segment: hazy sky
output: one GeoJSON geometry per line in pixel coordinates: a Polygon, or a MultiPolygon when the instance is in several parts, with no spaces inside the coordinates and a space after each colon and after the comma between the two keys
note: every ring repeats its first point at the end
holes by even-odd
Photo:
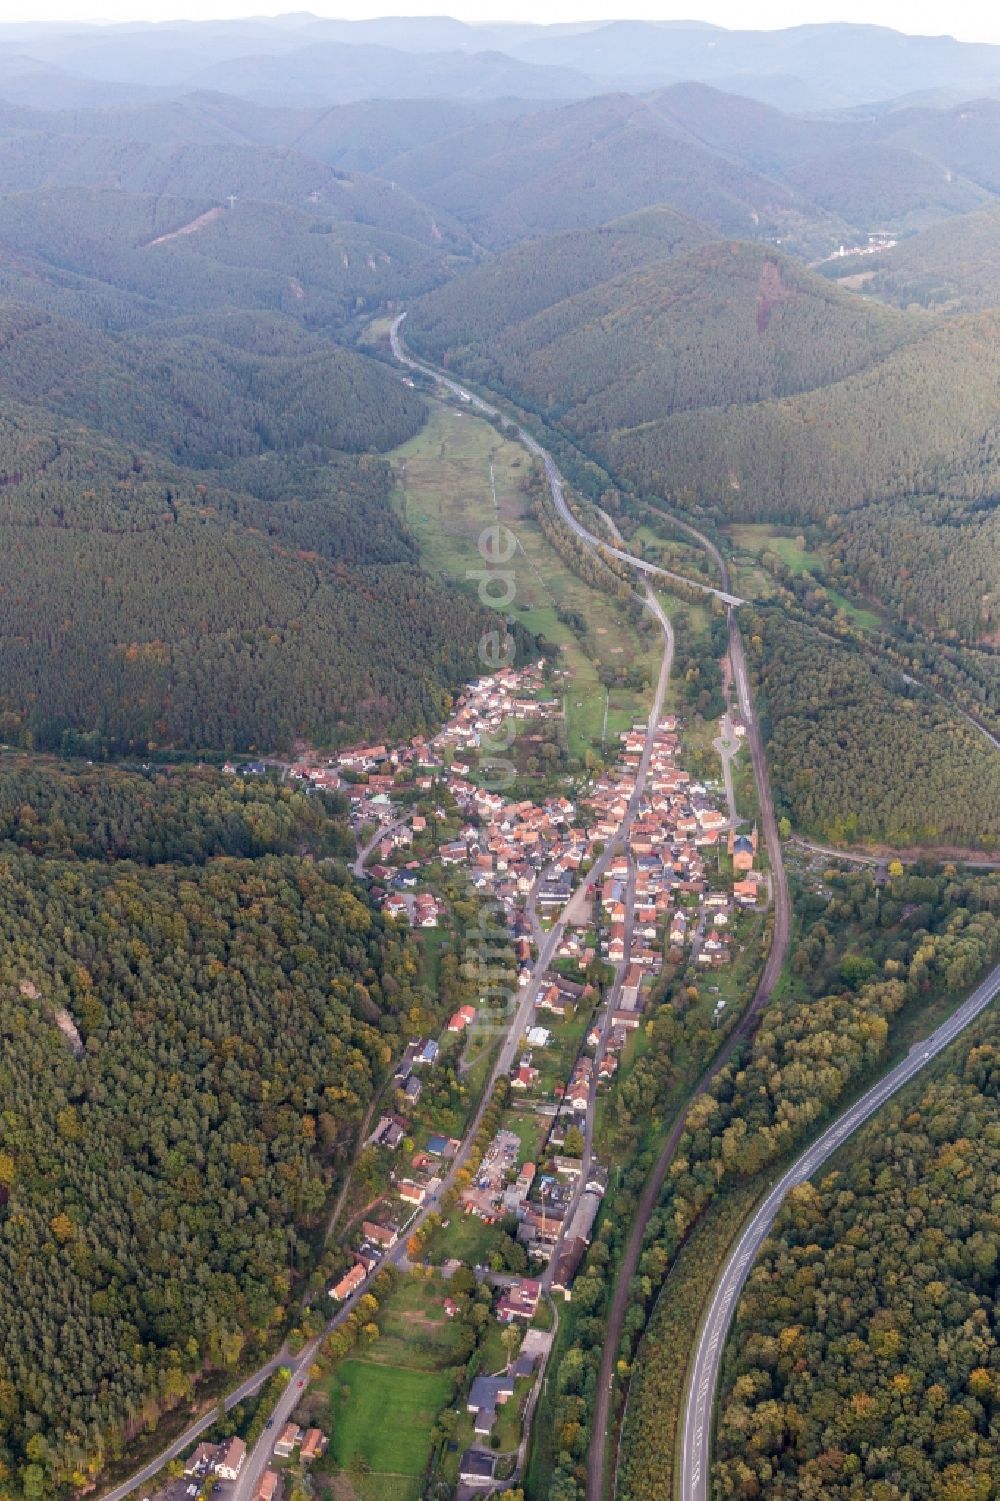
{"type": "Polygon", "coordinates": [[[915,33],[950,34],[965,40],[1000,42],[1000,5],[993,0],[885,0],[757,0],[750,20],[745,0],[677,0],[618,0],[617,4],[604,0],[450,0],[338,0],[290,0],[286,3],[255,4],[253,0],[35,0],[28,11],[23,0],[0,0],[0,21],[36,20],[112,20],[231,17],[288,10],[309,10],[319,14],[354,18],[390,14],[451,14],[468,21],[507,19],[554,22],[622,15],[654,19],[699,18],[727,26],[777,27],[819,21],[844,20],[872,22],[915,33]]]}

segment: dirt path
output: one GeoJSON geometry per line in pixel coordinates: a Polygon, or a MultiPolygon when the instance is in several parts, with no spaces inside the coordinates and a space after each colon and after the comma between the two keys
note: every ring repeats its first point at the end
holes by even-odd
{"type": "Polygon", "coordinates": [[[905,865],[918,863],[922,860],[959,863],[977,869],[1000,869],[1000,853],[950,846],[912,846],[900,849],[878,844],[860,847],[856,846],[839,847],[810,840],[794,835],[790,843],[812,854],[827,856],[831,859],[883,868],[892,860],[898,860],[905,865]]]}
{"type": "Polygon", "coordinates": [[[224,211],[221,206],[215,206],[179,228],[148,241],[142,248],[151,248],[196,233],[218,219],[224,211]]]}

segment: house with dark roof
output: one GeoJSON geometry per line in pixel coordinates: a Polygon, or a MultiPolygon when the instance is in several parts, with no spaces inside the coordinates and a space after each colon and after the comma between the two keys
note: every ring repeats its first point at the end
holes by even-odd
{"type": "Polygon", "coordinates": [[[478,1376],[473,1380],[467,1399],[467,1410],[475,1415],[475,1432],[481,1436],[491,1433],[495,1421],[497,1408],[505,1403],[514,1394],[515,1384],[513,1375],[505,1372],[496,1376],[478,1376]]]}
{"type": "Polygon", "coordinates": [[[490,1452],[474,1448],[465,1450],[461,1458],[459,1469],[459,1479],[462,1484],[475,1487],[488,1486],[492,1483],[495,1469],[495,1456],[490,1452]]]}
{"type": "Polygon", "coordinates": [[[758,840],[757,828],[754,824],[751,834],[738,834],[731,829],[728,836],[728,852],[732,857],[734,871],[742,873],[752,869],[757,850],[758,840]]]}

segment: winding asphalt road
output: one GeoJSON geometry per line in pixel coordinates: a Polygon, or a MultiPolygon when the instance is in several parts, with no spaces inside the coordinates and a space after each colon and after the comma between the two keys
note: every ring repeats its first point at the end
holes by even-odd
{"type": "MultiPolygon", "coordinates": [[[[774,927],[769,951],[753,1000],[698,1082],[686,1105],[702,1094],[752,1031],[780,976],[786,958],[791,929],[791,905],[762,737],[753,702],[735,607],[745,602],[732,593],[728,564],[715,543],[690,524],[671,516],[671,521],[705,550],[721,575],[722,587],[716,590],[649,563],[591,534],[577,519],[566,504],[563,479],[553,459],[531,435],[515,424],[519,440],[542,462],[554,504],[563,521],[591,548],[605,551],[645,575],[647,603],[667,632],[670,624],[648,583],[653,575],[695,586],[727,604],[732,675],[751,754],[760,811],[761,832],[771,866],[774,897],[774,927]]],[[[611,1417],[615,1365],[632,1280],[638,1265],[645,1233],[684,1130],[686,1108],[679,1113],[644,1186],[624,1250],[613,1293],[598,1379],[588,1462],[587,1501],[602,1501],[609,1425],[611,1417]]],[[[411,358],[404,350],[400,330],[405,313],[395,319],[390,330],[391,351],[399,362],[446,386],[464,402],[487,416],[498,416],[498,410],[434,368],[411,358]]]]}
{"type": "MultiPolygon", "coordinates": [[[[563,478],[553,458],[527,430],[514,422],[513,426],[520,442],[543,466],[555,506],[562,520],[586,545],[614,557],[649,577],[661,577],[687,586],[720,599],[729,606],[737,606],[746,602],[728,591],[728,578],[720,589],[674,572],[635,556],[627,551],[596,536],[583,526],[566,504],[563,478]]],[[[403,365],[445,386],[464,403],[482,415],[493,418],[501,415],[499,410],[438,369],[417,360],[407,353],[399,330],[406,316],[405,312],[397,316],[390,327],[390,344],[394,358],[403,365]]],[[[705,546],[705,539],[685,526],[705,546]]]]}
{"type": "Polygon", "coordinates": [[[373,832],[366,843],[359,850],[352,867],[353,874],[360,879],[364,877],[366,864],[371,855],[378,845],[393,832],[409,822],[411,814],[407,814],[381,825],[373,832]]]}
{"type": "MultiPolygon", "coordinates": [[[[414,1215],[397,1244],[389,1250],[380,1265],[406,1264],[405,1242],[440,1205],[468,1157],[498,1080],[510,1072],[517,1050],[534,1014],[534,1001],[579,897],[601,881],[638,808],[649,768],[653,741],[672,664],[673,635],[669,620],[650,588],[646,588],[646,603],[663,630],[665,647],[634,792],[619,829],[541,942],[532,973],[506,1029],[506,1034],[478,1107],[437,1194],[414,1215]]],[[[293,1357],[284,1347],[224,1400],[227,1411],[255,1392],[282,1364],[291,1370],[291,1379],[271,1412],[272,1428],[264,1430],[245,1462],[232,1493],[232,1501],[251,1501],[272,1455],[275,1432],[279,1432],[301,1397],[323,1338],[340,1325],[365,1294],[367,1282],[339,1307],[322,1332],[293,1357]]],[[[104,1494],[99,1501],[126,1501],[149,1482],[168,1461],[183,1454],[217,1419],[214,1408],[186,1429],[183,1434],[129,1480],[104,1494]]],[[[368,857],[383,837],[402,820],[397,820],[377,830],[359,852],[354,865],[355,874],[362,877],[368,857]]],[[[393,326],[393,348],[402,363],[425,370],[402,353],[397,322],[393,326]]],[[[474,406],[489,416],[495,411],[475,397],[474,406]]],[[[462,389],[449,380],[448,384],[458,395],[462,389]]],[[[524,441],[538,449],[528,434],[523,434],[524,441]]],[[[566,507],[565,515],[575,521],[566,507]]]]}
{"type": "Polygon", "coordinates": [[[700,1330],[690,1380],[683,1426],[681,1501],[708,1501],[712,1411],[724,1344],[736,1301],[761,1247],[789,1190],[811,1178],[838,1148],[979,1016],[1000,992],[1000,968],[999,964],[955,1012],[855,1103],[836,1119],[779,1179],[744,1230],[715,1287],[700,1330]]]}
{"type": "MultiPolygon", "coordinates": [[[[842,1113],[779,1179],[744,1230],[717,1283],[700,1329],[685,1406],[681,1471],[681,1501],[708,1501],[713,1405],[725,1339],[740,1290],[789,1190],[812,1177],[841,1145],[964,1031],[1000,993],[999,964],[955,1012],[855,1103],[842,1113]]],[[[729,569],[717,546],[687,523],[676,523],[707,550],[719,569],[724,588],[712,591],[729,606],[729,648],[734,681],[750,747],[761,816],[761,830],[771,863],[775,900],[774,930],[768,957],[753,1002],[694,1091],[695,1099],[728,1061],[739,1042],[749,1035],[781,974],[790,937],[791,909],[760,727],[754,711],[742,641],[733,606],[742,602],[730,592],[729,569]]],[[[647,1223],[658,1199],[684,1127],[684,1112],[675,1124],[642,1193],[616,1282],[598,1384],[588,1466],[587,1501],[602,1501],[607,1433],[610,1418],[614,1367],[631,1280],[635,1273],[647,1223]]],[[[647,574],[678,577],[599,541],[580,524],[566,506],[561,478],[553,460],[529,434],[517,429],[522,442],[542,460],[558,513],[580,538],[647,574]]],[[[403,354],[398,334],[401,317],[392,327],[392,346],[396,357],[436,378],[492,416],[495,410],[437,372],[418,365],[403,354]]]]}

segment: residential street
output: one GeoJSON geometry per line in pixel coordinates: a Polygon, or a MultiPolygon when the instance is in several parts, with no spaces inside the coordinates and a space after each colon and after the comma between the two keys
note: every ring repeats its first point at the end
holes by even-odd
{"type": "MultiPolygon", "coordinates": [[[[542,1276],[543,1287],[549,1288],[563,1238],[572,1223],[578,1203],[586,1187],[593,1162],[593,1141],[600,1062],[606,1047],[624,976],[628,971],[631,957],[635,903],[635,864],[630,860],[629,891],[626,903],[626,925],[624,958],[616,966],[614,982],[605,1000],[600,1024],[601,1030],[591,1078],[589,1107],[587,1111],[582,1162],[572,1200],[563,1221],[559,1239],[542,1276]]],[[[628,822],[633,817],[640,804],[648,776],[655,732],[661,716],[666,689],[673,663],[674,635],[669,619],[648,583],[645,587],[646,604],[659,623],[664,637],[664,652],[647,726],[647,740],[636,779],[635,791],[629,805],[628,822]]]]}
{"type": "Polygon", "coordinates": [[[713,747],[719,755],[722,767],[725,792],[730,823],[731,827],[737,828],[740,822],[736,807],[732,771],[732,764],[739,752],[740,744],[733,727],[731,711],[727,708],[723,721],[720,735],[713,742],[713,747]]]}
{"type": "MultiPolygon", "coordinates": [[[[750,1035],[779,978],[786,958],[791,926],[791,905],[763,743],[753,706],[743,647],[734,607],[744,602],[730,592],[729,567],[716,545],[689,523],[673,519],[676,525],[706,550],[721,574],[722,588],[696,585],[728,604],[729,654],[741,716],[746,727],[761,814],[762,831],[771,868],[774,903],[774,927],[768,956],[753,1000],[692,1093],[688,1103],[702,1093],[740,1044],[750,1035]]],[[[632,1277],[637,1268],[645,1232],[683,1132],[686,1110],[680,1111],[643,1190],[617,1276],[598,1381],[588,1463],[587,1501],[602,1501],[615,1362],[632,1277]]],[[[657,575],[675,580],[679,577],[595,537],[574,517],[565,500],[562,478],[553,459],[530,434],[518,427],[519,439],[543,464],[556,510],[574,533],[592,547],[601,548],[648,576],[657,575]]],[[[399,332],[405,313],[395,320],[389,333],[393,354],[402,363],[440,382],[488,416],[496,415],[496,409],[445,376],[406,355],[399,332]]],[[[656,600],[651,606],[663,625],[667,618],[656,600]]],[[[669,648],[664,663],[669,673],[669,648]]],[[[647,587],[647,603],[653,594],[647,587]]]]}

